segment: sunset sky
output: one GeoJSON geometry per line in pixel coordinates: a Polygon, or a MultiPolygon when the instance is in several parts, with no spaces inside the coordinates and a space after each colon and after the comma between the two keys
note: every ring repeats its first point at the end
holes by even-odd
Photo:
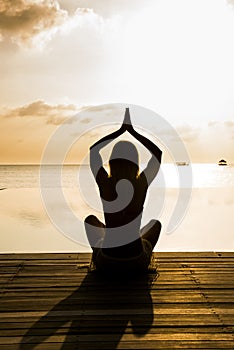
{"type": "MultiPolygon", "coordinates": [[[[233,141],[234,135],[234,0],[70,0],[0,0],[0,163],[39,163],[45,146],[56,128],[84,107],[114,103],[122,103],[139,105],[155,111],[175,128],[186,146],[193,162],[216,162],[221,158],[227,159],[229,163],[234,163],[233,141]]],[[[105,127],[92,129],[92,118],[99,118],[99,114],[92,114],[91,118],[80,119],[80,124],[91,129],[92,136],[84,140],[84,145],[88,146],[105,132],[105,127]]],[[[104,117],[99,121],[107,123],[119,121],[103,108],[104,117]]],[[[86,146],[72,161],[76,162],[83,158],[86,146]]],[[[147,119],[144,125],[147,131],[147,119]]]]}

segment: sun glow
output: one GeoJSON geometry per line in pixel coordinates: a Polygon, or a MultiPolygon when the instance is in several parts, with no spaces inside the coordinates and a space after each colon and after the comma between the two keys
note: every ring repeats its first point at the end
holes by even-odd
{"type": "Polygon", "coordinates": [[[234,29],[234,13],[224,0],[215,1],[211,0],[205,1],[168,0],[155,2],[144,10],[134,16],[125,26],[125,53],[122,63],[124,72],[131,87],[131,96],[154,108],[170,117],[180,119],[189,119],[196,122],[205,118],[218,119],[223,118],[223,111],[227,110],[226,117],[233,117],[233,112],[230,106],[233,94],[234,69],[233,71],[234,53],[233,37],[234,29]],[[147,91],[142,98],[142,89],[147,91]]]}

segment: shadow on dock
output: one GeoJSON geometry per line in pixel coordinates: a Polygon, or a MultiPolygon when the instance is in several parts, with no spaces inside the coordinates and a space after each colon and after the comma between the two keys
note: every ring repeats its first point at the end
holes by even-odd
{"type": "Polygon", "coordinates": [[[150,290],[152,279],[156,279],[156,273],[129,278],[129,276],[122,276],[114,277],[101,275],[96,272],[88,272],[85,276],[79,287],[68,296],[58,303],[46,314],[37,321],[24,335],[20,345],[20,349],[25,350],[32,349],[40,344],[43,344],[49,337],[54,336],[58,337],[59,343],[64,336],[63,345],[59,348],[64,350],[73,349],[116,349],[121,339],[124,334],[133,334],[137,337],[142,337],[149,332],[153,322],[154,315],[150,290]]]}

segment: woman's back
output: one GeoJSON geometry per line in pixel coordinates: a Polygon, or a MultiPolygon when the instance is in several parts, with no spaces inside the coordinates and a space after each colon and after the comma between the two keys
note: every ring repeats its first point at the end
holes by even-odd
{"type": "Polygon", "coordinates": [[[105,236],[103,244],[103,251],[107,254],[113,256],[134,256],[141,253],[142,249],[142,246],[139,234],[144,203],[148,186],[144,174],[131,179],[119,179],[117,180],[115,176],[109,176],[97,177],[97,181],[103,206],[106,227],[105,232],[105,236]]]}
{"type": "Polygon", "coordinates": [[[94,247],[95,259],[107,265],[110,260],[102,257],[107,256],[116,260],[138,258],[143,255],[148,258],[155,244],[152,238],[155,232],[159,234],[161,228],[158,222],[154,220],[140,230],[142,214],[147,191],[149,185],[153,180],[158,172],[161,160],[161,150],[149,140],[135,131],[131,123],[130,118],[129,110],[126,109],[124,121],[120,129],[104,137],[93,145],[90,149],[90,161],[91,169],[98,185],[104,213],[105,220],[105,224],[101,223],[96,217],[90,216],[85,221],[87,235],[92,247],[94,247]],[[113,148],[109,162],[110,168],[110,174],[107,173],[103,166],[100,151],[102,148],[126,131],[128,132],[146,147],[152,155],[144,171],[139,176],[139,162],[137,149],[130,141],[121,141],[116,143],[113,148]],[[142,234],[147,235],[148,240],[140,238],[142,234]]]}

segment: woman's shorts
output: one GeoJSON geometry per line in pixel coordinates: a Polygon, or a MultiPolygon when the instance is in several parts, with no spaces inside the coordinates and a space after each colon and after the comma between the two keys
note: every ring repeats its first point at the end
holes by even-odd
{"type": "MultiPolygon", "coordinates": [[[[99,270],[129,271],[133,271],[146,270],[150,264],[151,260],[152,252],[152,246],[150,242],[144,239],[142,239],[143,250],[141,254],[135,257],[129,258],[116,258],[108,256],[103,253],[102,248],[94,248],[93,251],[92,261],[95,267],[99,270]]],[[[101,242],[98,242],[99,247],[101,242]]]]}

